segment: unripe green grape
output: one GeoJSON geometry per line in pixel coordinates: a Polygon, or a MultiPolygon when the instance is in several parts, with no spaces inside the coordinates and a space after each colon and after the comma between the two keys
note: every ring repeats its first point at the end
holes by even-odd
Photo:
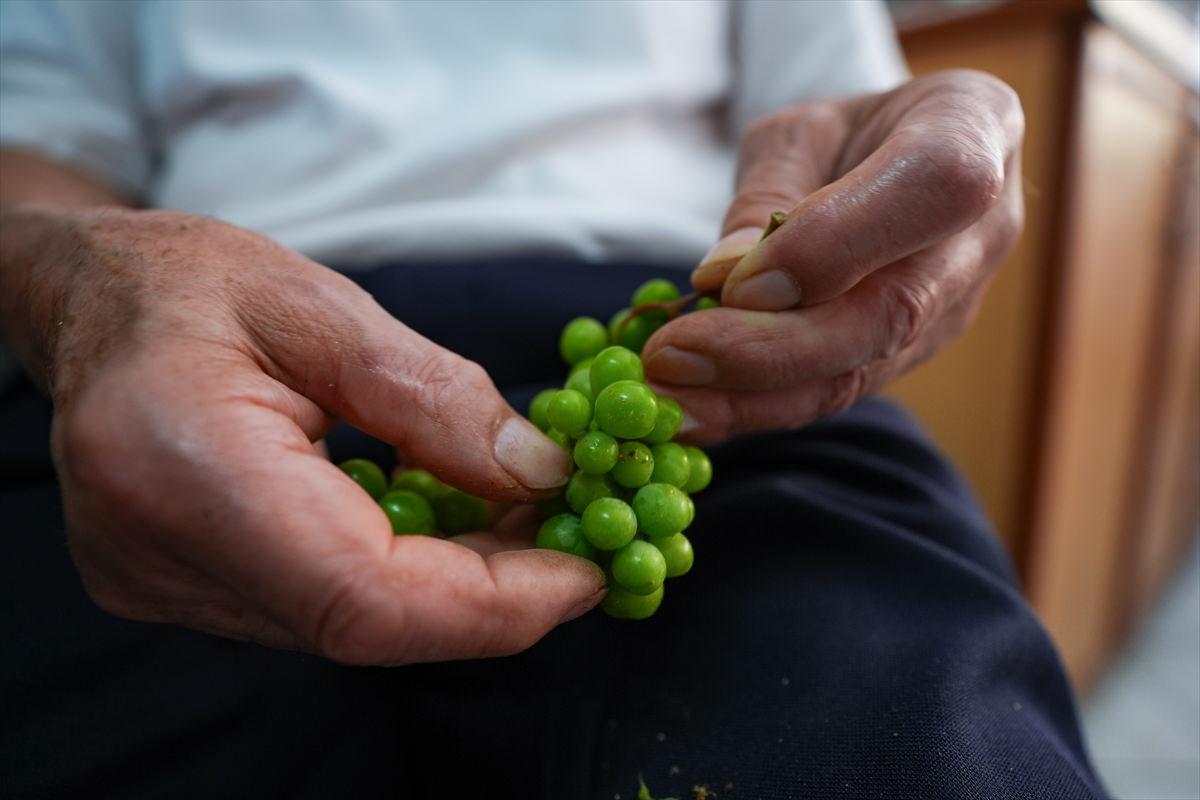
{"type": "Polygon", "coordinates": [[[394,534],[399,535],[413,534],[432,535],[436,529],[435,517],[433,509],[425,498],[413,491],[401,490],[386,493],[378,502],[392,526],[394,534]]]}
{"type": "Polygon", "coordinates": [[[592,416],[591,402],[587,396],[573,389],[565,389],[557,392],[551,400],[547,408],[547,415],[553,428],[574,437],[581,436],[586,430],[592,416]]]}
{"type": "Polygon", "coordinates": [[[694,551],[690,541],[682,532],[672,536],[656,539],[651,542],[663,555],[666,566],[666,577],[671,578],[682,576],[691,570],[694,562],[694,551]]]}
{"type": "Polygon", "coordinates": [[[590,559],[595,556],[595,549],[585,536],[580,518],[574,514],[564,513],[549,518],[540,526],[535,542],[537,547],[555,550],[590,559]]]}
{"type": "Polygon", "coordinates": [[[602,497],[588,504],[582,515],[582,523],[584,534],[592,545],[601,550],[615,550],[623,547],[631,542],[636,534],[638,524],[633,509],[626,503],[614,497],[602,497]]]}
{"type": "Polygon", "coordinates": [[[544,432],[547,432],[551,426],[546,412],[549,404],[554,395],[559,390],[553,389],[546,389],[539,392],[535,395],[530,404],[528,414],[529,420],[537,427],[544,432]]]}
{"type": "Polygon", "coordinates": [[[708,297],[701,297],[696,303],[694,307],[696,311],[701,311],[720,307],[720,302],[714,298],[708,297]]]}
{"type": "Polygon", "coordinates": [[[406,490],[415,492],[431,502],[449,490],[447,486],[443,484],[434,476],[426,470],[418,469],[408,469],[395,474],[388,491],[399,490],[406,490]]]}
{"type": "Polygon", "coordinates": [[[593,356],[609,345],[608,331],[601,322],[589,317],[579,317],[569,322],[564,328],[560,336],[559,343],[560,354],[569,365],[573,365],[586,358],[593,356]]]}
{"type": "Polygon", "coordinates": [[[350,459],[343,462],[338,466],[341,470],[367,492],[373,499],[377,500],[383,496],[387,489],[387,480],[382,470],[376,463],[366,459],[350,459]]]}
{"type": "Polygon", "coordinates": [[[573,451],[574,461],[580,469],[589,474],[602,475],[610,471],[617,462],[619,454],[619,447],[617,441],[611,436],[599,430],[586,433],[576,443],[573,451]]]}
{"type": "Polygon", "coordinates": [[[644,368],[640,357],[630,349],[619,346],[612,346],[603,350],[594,357],[590,370],[590,383],[593,393],[597,396],[608,386],[614,382],[628,380],[639,382],[644,381],[644,368]]]}
{"type": "Polygon", "coordinates": [[[614,583],[610,583],[606,596],[600,604],[605,613],[614,618],[639,620],[648,618],[656,612],[662,601],[664,590],[662,586],[649,595],[638,595],[614,583]]]}
{"type": "Polygon", "coordinates": [[[638,488],[649,482],[654,469],[654,460],[650,448],[639,442],[623,442],[619,447],[617,462],[610,472],[610,477],[617,483],[623,487],[634,489],[638,488]]]}
{"type": "Polygon", "coordinates": [[[580,470],[573,474],[567,485],[565,496],[568,504],[573,511],[578,514],[583,514],[587,507],[595,500],[613,496],[614,492],[611,482],[604,475],[590,475],[580,470]]]}
{"type": "Polygon", "coordinates": [[[687,516],[682,530],[687,530],[691,525],[694,520],[696,512],[694,500],[685,492],[687,516]]]}
{"type": "Polygon", "coordinates": [[[640,530],[644,532],[653,540],[676,534],[683,530],[689,521],[688,498],[684,492],[671,484],[661,483],[651,483],[639,489],[632,504],[637,517],[640,530]]]}
{"type": "Polygon", "coordinates": [[[650,481],[658,483],[667,483],[682,488],[686,483],[690,475],[690,469],[688,455],[684,448],[676,443],[669,443],[659,444],[651,448],[654,461],[654,468],[650,481]]]}
{"type": "Polygon", "coordinates": [[[490,527],[489,513],[486,501],[453,488],[433,501],[433,509],[436,516],[438,529],[449,536],[467,532],[486,530],[490,527]]]}
{"type": "Polygon", "coordinates": [[[590,368],[593,358],[587,358],[580,362],[572,368],[564,385],[564,389],[572,389],[579,392],[590,400],[594,399],[591,389],[590,368]]]}
{"type": "Polygon", "coordinates": [[[658,410],[653,429],[642,439],[650,444],[662,444],[671,441],[678,432],[682,422],[683,413],[681,407],[677,401],[670,397],[658,396],[658,410]]]}
{"type": "Polygon", "coordinates": [[[609,329],[610,337],[613,343],[624,347],[637,354],[641,352],[645,344],[661,324],[661,321],[651,320],[648,315],[639,315],[628,322],[622,329],[621,325],[625,318],[632,312],[628,308],[617,312],[609,322],[609,329]]]}
{"type": "Polygon", "coordinates": [[[574,444],[572,437],[565,433],[556,429],[552,428],[546,432],[547,437],[549,438],[569,453],[572,453],[574,444]]]}
{"type": "Polygon", "coordinates": [[[670,302],[678,299],[680,295],[679,289],[669,280],[659,278],[648,280],[636,289],[631,299],[631,306],[635,307],[649,303],[660,302],[670,302]]]}
{"type": "MultiPolygon", "coordinates": [[[[615,437],[626,439],[638,439],[647,434],[653,429],[657,411],[657,400],[653,392],[643,384],[632,380],[620,380],[605,386],[597,396],[595,406],[595,418],[601,430],[615,437]]],[[[593,387],[596,387],[594,363],[593,368],[593,387]]]]}
{"type": "Polygon", "coordinates": [[[698,448],[689,446],[684,448],[688,456],[690,471],[688,479],[682,488],[689,494],[694,494],[701,491],[708,486],[712,478],[712,463],[706,454],[698,448]]]}
{"type": "Polygon", "coordinates": [[[641,540],[633,540],[614,552],[611,564],[611,572],[617,584],[635,594],[648,595],[660,588],[667,576],[667,564],[664,556],[656,546],[650,542],[641,540]]]}

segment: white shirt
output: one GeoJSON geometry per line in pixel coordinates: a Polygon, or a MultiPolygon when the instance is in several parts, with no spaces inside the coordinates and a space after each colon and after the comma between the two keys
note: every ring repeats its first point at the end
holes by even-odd
{"type": "Polygon", "coordinates": [[[31,149],[97,174],[146,204],[213,216],[259,231],[325,263],[345,269],[390,261],[535,256],[691,264],[712,244],[732,193],[736,132],[753,118],[799,100],[888,89],[906,75],[885,10],[872,0],[545,2],[221,2],[0,0],[0,144],[31,149]]]}

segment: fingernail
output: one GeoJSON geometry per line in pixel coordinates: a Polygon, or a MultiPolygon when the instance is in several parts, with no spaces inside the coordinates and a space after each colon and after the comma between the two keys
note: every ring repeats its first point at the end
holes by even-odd
{"type": "Polygon", "coordinates": [[[495,459],[509,474],[526,487],[532,489],[547,489],[564,485],[570,476],[571,460],[564,450],[544,435],[533,424],[515,415],[503,424],[496,437],[494,452],[495,459]]]}
{"type": "Polygon", "coordinates": [[[677,435],[685,435],[695,432],[699,427],[699,422],[695,418],[685,411],[683,415],[680,427],[677,435]]]}
{"type": "Polygon", "coordinates": [[[700,261],[692,276],[694,282],[702,282],[717,274],[726,273],[747,253],[762,236],[762,228],[746,227],[733,232],[719,240],[700,261]]]}
{"type": "Polygon", "coordinates": [[[723,305],[750,310],[769,311],[778,311],[793,307],[800,302],[800,291],[791,275],[780,270],[769,270],[752,276],[735,284],[726,290],[723,305]]]}
{"type": "Polygon", "coordinates": [[[716,379],[716,368],[712,360],[700,354],[666,346],[653,353],[645,365],[647,375],[660,382],[685,386],[701,386],[710,384],[716,379]]]}

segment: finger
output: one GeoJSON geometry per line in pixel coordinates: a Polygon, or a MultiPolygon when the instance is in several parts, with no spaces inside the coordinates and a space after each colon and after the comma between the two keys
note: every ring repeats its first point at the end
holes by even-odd
{"type": "Polygon", "coordinates": [[[809,195],[788,213],[788,219],[773,235],[751,249],[729,274],[722,293],[722,305],[758,310],[780,310],[800,304],[816,304],[841,294],[871,272],[923,249],[970,226],[996,203],[1006,182],[1006,164],[1013,146],[998,116],[971,103],[970,95],[957,98],[940,97],[926,109],[917,108],[873,153],[841,179],[809,195]]]}
{"type": "Polygon", "coordinates": [[[483,368],[434,344],[395,320],[351,282],[317,266],[319,279],[296,277],[304,286],[273,288],[268,298],[257,292],[248,299],[241,315],[254,334],[276,375],[299,393],[310,398],[328,412],[399,448],[411,459],[450,484],[477,495],[495,499],[527,500],[545,496],[546,490],[564,485],[572,467],[568,455],[504,402],[483,368]]]}
{"type": "Polygon", "coordinates": [[[835,376],[876,360],[893,358],[926,332],[947,310],[956,307],[966,295],[979,291],[978,269],[985,251],[981,233],[971,230],[870,275],[842,295],[819,305],[778,312],[767,312],[720,308],[681,317],[664,326],[647,342],[643,354],[648,379],[663,384],[756,392],[790,388],[804,381],[835,376]]]}

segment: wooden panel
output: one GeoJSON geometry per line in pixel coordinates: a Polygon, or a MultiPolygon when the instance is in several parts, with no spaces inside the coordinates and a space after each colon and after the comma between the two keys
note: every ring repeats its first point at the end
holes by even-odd
{"type": "Polygon", "coordinates": [[[1031,599],[1059,645],[1077,686],[1085,689],[1095,677],[1111,644],[1119,564],[1139,441],[1140,400],[1151,376],[1146,358],[1152,334],[1174,183],[1172,169],[1178,152],[1179,110],[1164,99],[1179,97],[1175,86],[1111,31],[1095,25],[1086,34],[1072,208],[1058,309],[1043,441],[1041,481],[1035,501],[1027,586],[1031,599]]]}
{"type": "Polygon", "coordinates": [[[1027,217],[1023,239],[998,272],[972,330],[935,358],[892,385],[888,392],[909,406],[963,471],[980,496],[984,506],[1021,567],[1028,522],[1028,478],[1032,465],[1043,349],[1042,334],[1054,277],[1051,266],[1056,246],[1061,175],[1074,86],[1076,46],[1081,18],[1061,14],[1015,15],[1015,8],[980,25],[965,21],[948,31],[917,31],[903,36],[906,55],[915,75],[958,66],[985,70],[1007,82],[1020,96],[1028,120],[1024,153],[1027,217]]]}

